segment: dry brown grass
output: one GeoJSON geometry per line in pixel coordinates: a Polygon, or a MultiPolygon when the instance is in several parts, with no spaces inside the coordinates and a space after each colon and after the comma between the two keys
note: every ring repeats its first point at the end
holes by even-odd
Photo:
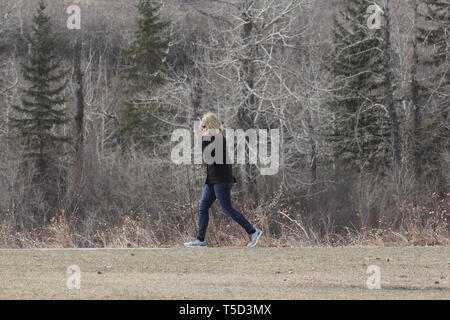
{"type": "Polygon", "coordinates": [[[320,247],[296,248],[245,248],[227,247],[223,248],[189,249],[179,248],[163,250],[129,249],[74,250],[70,249],[52,250],[0,250],[0,299],[446,299],[450,299],[449,256],[449,247],[348,247],[342,248],[320,247]],[[381,290],[368,290],[365,284],[368,276],[366,272],[368,265],[378,265],[381,270],[381,290]],[[69,265],[78,265],[81,270],[81,288],[69,290],[66,285],[67,278],[66,270],[69,265]]]}

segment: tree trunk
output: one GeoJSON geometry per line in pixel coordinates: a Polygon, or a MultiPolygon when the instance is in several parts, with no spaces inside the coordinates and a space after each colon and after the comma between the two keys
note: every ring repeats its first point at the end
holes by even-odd
{"type": "Polygon", "coordinates": [[[386,101],[386,105],[389,115],[391,126],[391,134],[393,153],[393,161],[395,165],[399,165],[401,158],[400,150],[399,131],[399,123],[398,118],[395,107],[393,93],[392,75],[391,58],[391,45],[390,34],[391,30],[390,23],[389,0],[384,0],[385,22],[385,40],[384,57],[385,79],[386,101]]]}
{"type": "Polygon", "coordinates": [[[418,54],[417,49],[417,27],[418,5],[417,0],[413,0],[413,25],[412,36],[413,54],[413,58],[411,72],[411,86],[412,96],[413,118],[413,149],[412,151],[413,155],[414,170],[416,181],[418,185],[421,174],[421,129],[420,131],[421,124],[419,98],[419,89],[417,81],[418,54]]]}
{"type": "Polygon", "coordinates": [[[77,158],[80,158],[83,151],[84,135],[83,125],[84,117],[84,106],[83,83],[83,74],[81,70],[81,39],[77,37],[77,41],[75,45],[74,70],[77,84],[77,88],[75,93],[77,101],[77,112],[75,116],[76,140],[75,148],[77,153],[77,158]]]}
{"type": "MultiPolygon", "coordinates": [[[[256,99],[255,95],[251,92],[254,88],[254,61],[253,63],[256,48],[253,46],[252,39],[253,23],[251,19],[250,11],[253,4],[253,0],[245,0],[243,4],[242,13],[242,19],[246,22],[243,26],[242,36],[244,52],[241,74],[241,78],[246,82],[242,89],[244,97],[248,97],[243,106],[240,107],[238,115],[240,127],[245,131],[249,129],[254,129],[255,125],[252,110],[255,110],[256,99]]],[[[252,198],[257,204],[258,198],[258,192],[256,180],[256,169],[254,164],[247,163],[244,167],[247,180],[247,198],[252,198]]],[[[250,158],[249,148],[246,147],[246,159],[250,158]]],[[[247,145],[249,145],[247,140],[247,145]]]]}
{"type": "Polygon", "coordinates": [[[75,157],[74,180],[73,193],[74,191],[74,200],[75,208],[71,211],[76,213],[77,217],[77,222],[80,223],[84,220],[85,216],[83,206],[84,202],[82,198],[83,190],[82,183],[83,185],[84,163],[84,104],[83,81],[83,75],[81,69],[81,57],[82,47],[81,38],[77,37],[74,49],[74,70],[76,85],[76,114],[74,119],[75,121],[76,136],[75,141],[75,157]]]}

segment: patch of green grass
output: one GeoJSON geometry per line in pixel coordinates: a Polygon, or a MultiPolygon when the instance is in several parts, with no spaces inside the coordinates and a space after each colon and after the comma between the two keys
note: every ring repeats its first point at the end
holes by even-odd
{"type": "Polygon", "coordinates": [[[293,248],[244,248],[228,247],[189,249],[179,248],[163,250],[130,249],[74,250],[0,250],[0,299],[450,299],[450,247],[345,247],[341,248],[319,247],[293,248]],[[378,265],[381,271],[381,290],[369,290],[366,286],[366,281],[369,276],[366,272],[368,265],[378,265]],[[66,288],[67,277],[66,270],[71,265],[79,265],[81,272],[81,286],[79,290],[66,288]]]}

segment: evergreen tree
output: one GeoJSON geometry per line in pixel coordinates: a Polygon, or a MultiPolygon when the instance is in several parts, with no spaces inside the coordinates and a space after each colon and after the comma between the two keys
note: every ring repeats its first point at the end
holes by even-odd
{"type": "Polygon", "coordinates": [[[146,147],[151,147],[157,140],[163,124],[159,123],[158,118],[153,116],[159,112],[161,107],[155,102],[149,102],[157,86],[164,83],[164,79],[162,75],[163,65],[168,52],[169,39],[162,39],[162,32],[169,26],[169,22],[161,22],[159,15],[160,5],[153,4],[148,0],[139,0],[137,6],[140,16],[137,20],[137,28],[135,32],[135,38],[129,46],[123,53],[123,63],[129,68],[123,73],[122,78],[126,80],[128,85],[125,94],[126,100],[120,112],[120,126],[119,135],[120,139],[126,144],[133,143],[146,147]]]}
{"type": "Polygon", "coordinates": [[[426,104],[428,108],[426,116],[423,116],[422,129],[422,137],[421,156],[423,172],[427,178],[433,177],[438,179],[442,193],[445,188],[444,174],[442,152],[449,147],[448,143],[450,140],[450,130],[448,124],[448,120],[450,105],[450,2],[447,0],[423,0],[425,7],[425,12],[421,14],[422,21],[425,27],[419,28],[419,41],[426,50],[425,56],[421,61],[422,65],[427,67],[432,71],[432,76],[420,85],[421,97],[421,102],[426,104]]]}
{"type": "Polygon", "coordinates": [[[33,19],[32,32],[28,38],[29,44],[29,53],[23,65],[23,76],[29,83],[29,87],[25,89],[21,105],[12,105],[13,109],[17,112],[17,116],[10,118],[12,127],[17,129],[25,145],[25,155],[33,161],[37,169],[38,174],[35,181],[41,184],[49,183],[48,179],[51,173],[57,150],[61,142],[68,142],[69,138],[58,133],[58,127],[69,121],[61,107],[65,100],[61,95],[68,82],[63,82],[66,72],[60,70],[60,64],[57,58],[57,44],[55,38],[52,34],[50,17],[44,13],[46,8],[44,1],[40,0],[36,14],[33,19]]]}
{"type": "Polygon", "coordinates": [[[335,117],[333,132],[329,137],[335,149],[336,156],[342,160],[347,160],[360,169],[373,169],[381,165],[386,165],[391,160],[389,142],[390,134],[388,113],[383,104],[383,60],[382,51],[383,46],[381,30],[370,30],[367,26],[367,8],[371,3],[365,0],[350,0],[346,7],[334,21],[334,30],[333,37],[334,49],[326,66],[334,78],[332,100],[328,103],[335,117]]]}

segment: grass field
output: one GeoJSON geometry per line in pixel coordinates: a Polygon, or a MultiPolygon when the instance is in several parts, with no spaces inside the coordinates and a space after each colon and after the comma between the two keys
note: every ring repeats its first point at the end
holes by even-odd
{"type": "Polygon", "coordinates": [[[46,250],[0,250],[0,299],[213,299],[450,299],[450,247],[345,247],[341,248],[319,247],[291,248],[248,248],[226,247],[227,248],[171,249],[111,249],[89,250],[66,249],[46,250]],[[377,265],[381,271],[381,290],[369,290],[365,284],[369,276],[366,272],[369,265],[377,265]],[[78,265],[81,271],[80,289],[68,289],[66,269],[72,265],[78,265]]]}

